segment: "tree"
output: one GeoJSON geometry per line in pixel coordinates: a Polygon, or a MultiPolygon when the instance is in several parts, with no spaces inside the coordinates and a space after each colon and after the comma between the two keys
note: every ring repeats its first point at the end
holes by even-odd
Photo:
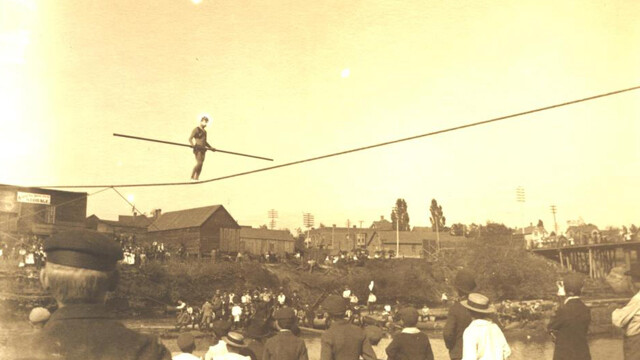
{"type": "Polygon", "coordinates": [[[403,231],[409,231],[410,229],[409,218],[406,201],[400,198],[396,200],[396,205],[391,213],[391,221],[393,226],[393,230],[396,230],[396,223],[398,226],[398,230],[403,231]]]}
{"type": "Polygon", "coordinates": [[[451,225],[450,234],[454,236],[461,236],[465,235],[465,225],[461,223],[458,223],[451,225]]]}
{"type": "Polygon", "coordinates": [[[432,199],[430,209],[431,216],[430,219],[432,226],[432,231],[441,231],[445,230],[445,226],[446,220],[445,216],[443,215],[443,211],[442,206],[437,203],[436,199],[432,199]]]}
{"type": "Polygon", "coordinates": [[[539,218],[537,225],[538,228],[544,228],[543,221],[540,219],[539,218]]]}

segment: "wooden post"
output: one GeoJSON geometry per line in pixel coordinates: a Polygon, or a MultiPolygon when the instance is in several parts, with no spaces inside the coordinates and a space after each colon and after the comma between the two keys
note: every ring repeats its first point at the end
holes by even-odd
{"type": "Polygon", "coordinates": [[[630,250],[626,249],[624,249],[624,253],[626,269],[630,269],[631,267],[631,259],[630,250]]]}
{"type": "Polygon", "coordinates": [[[560,264],[562,269],[564,268],[563,259],[563,257],[562,250],[559,250],[559,254],[560,264]]]}

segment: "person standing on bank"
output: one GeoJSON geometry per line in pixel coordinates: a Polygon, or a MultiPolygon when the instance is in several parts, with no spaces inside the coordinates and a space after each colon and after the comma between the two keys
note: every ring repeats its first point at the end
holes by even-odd
{"type": "Polygon", "coordinates": [[[474,290],[476,286],[475,277],[473,273],[466,269],[461,269],[456,275],[454,282],[454,286],[456,289],[459,297],[458,301],[454,302],[449,309],[447,320],[443,332],[444,341],[449,353],[451,360],[458,360],[462,359],[463,341],[463,333],[467,327],[473,320],[468,309],[461,305],[461,301],[465,301],[470,293],[474,290]]]}
{"type": "Polygon", "coordinates": [[[567,296],[563,304],[552,317],[547,327],[553,338],[555,339],[554,360],[590,360],[591,356],[588,344],[587,334],[591,318],[590,310],[582,301],[580,297],[583,286],[583,279],[581,275],[573,273],[565,276],[563,280],[565,292],[567,296]]]}
{"type": "Polygon", "coordinates": [[[364,360],[377,360],[376,356],[371,345],[364,332],[361,328],[348,322],[344,317],[347,309],[346,302],[343,298],[337,295],[329,295],[324,301],[322,306],[329,315],[331,322],[330,328],[322,334],[321,341],[321,360],[358,360],[361,355],[364,360]]]}
{"type": "Polygon", "coordinates": [[[32,346],[22,348],[33,352],[28,358],[45,359],[153,359],[171,359],[171,354],[160,342],[157,337],[141,334],[125,327],[114,319],[107,311],[104,305],[107,293],[115,290],[119,277],[115,263],[123,258],[121,247],[103,234],[94,231],[82,229],[65,231],[55,234],[45,241],[44,247],[47,257],[46,266],[39,272],[42,285],[57,302],[58,308],[35,338],[32,346]]]}
{"type": "Polygon", "coordinates": [[[193,147],[193,152],[195,156],[196,160],[196,164],[192,172],[191,179],[195,181],[199,180],[200,173],[201,173],[207,149],[212,147],[207,141],[207,133],[205,128],[208,124],[209,120],[207,116],[203,116],[200,121],[200,125],[195,128],[192,132],[189,138],[189,142],[193,147]]]}
{"type": "Polygon", "coordinates": [[[402,322],[403,328],[401,332],[393,337],[393,339],[387,347],[385,351],[388,356],[388,360],[434,360],[434,356],[428,336],[416,327],[419,315],[417,310],[412,307],[408,307],[399,311],[399,316],[402,322]]]}
{"type": "Polygon", "coordinates": [[[622,308],[614,310],[612,314],[612,323],[616,326],[624,330],[623,351],[625,360],[631,360],[640,359],[640,263],[633,263],[630,270],[624,274],[630,277],[629,286],[631,290],[637,292],[631,299],[627,305],[622,308]]]}
{"type": "Polygon", "coordinates": [[[273,316],[278,330],[278,334],[267,340],[264,349],[262,359],[265,360],[308,360],[307,348],[303,339],[299,338],[292,333],[293,328],[297,319],[296,315],[293,309],[288,307],[284,307],[276,311],[273,316]]]}
{"type": "Polygon", "coordinates": [[[473,320],[464,331],[463,336],[463,353],[462,360],[503,360],[508,358],[511,354],[511,350],[502,331],[499,326],[492,321],[491,317],[495,312],[495,307],[491,305],[487,297],[478,293],[471,293],[466,300],[462,301],[460,304],[469,310],[473,320]]]}

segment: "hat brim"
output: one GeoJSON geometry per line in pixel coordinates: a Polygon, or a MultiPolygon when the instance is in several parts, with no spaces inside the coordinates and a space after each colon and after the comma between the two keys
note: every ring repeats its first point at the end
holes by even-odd
{"type": "Polygon", "coordinates": [[[231,340],[228,336],[223,336],[222,339],[225,343],[227,345],[237,348],[246,348],[248,345],[246,343],[240,344],[231,340]]]}
{"type": "Polygon", "coordinates": [[[493,305],[489,305],[487,309],[483,309],[474,307],[473,306],[468,304],[468,300],[464,300],[460,302],[461,305],[470,310],[474,312],[489,314],[494,313],[496,312],[495,308],[493,305]]]}

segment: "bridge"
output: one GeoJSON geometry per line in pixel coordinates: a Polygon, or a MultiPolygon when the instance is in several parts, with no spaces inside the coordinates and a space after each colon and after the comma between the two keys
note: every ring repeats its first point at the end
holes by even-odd
{"type": "Polygon", "coordinates": [[[603,278],[610,272],[612,268],[620,264],[625,263],[629,269],[632,257],[632,252],[635,252],[635,259],[638,259],[638,252],[640,249],[640,241],[631,241],[627,242],[605,243],[596,244],[574,245],[559,247],[548,247],[532,249],[532,252],[546,257],[554,261],[559,262],[562,267],[587,274],[592,278],[603,278]]]}

